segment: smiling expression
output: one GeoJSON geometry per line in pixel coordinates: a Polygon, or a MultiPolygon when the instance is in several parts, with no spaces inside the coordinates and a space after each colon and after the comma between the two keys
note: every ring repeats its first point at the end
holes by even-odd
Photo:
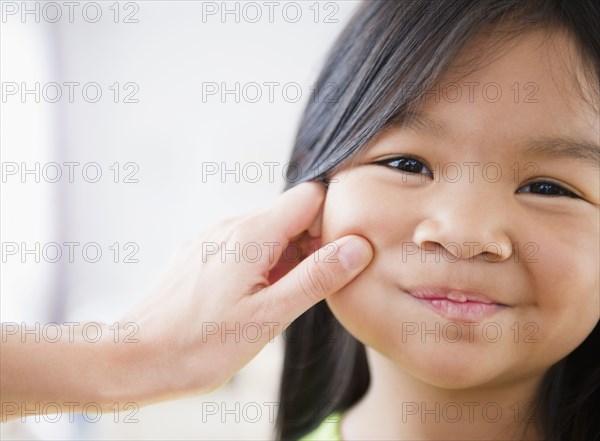
{"type": "Polygon", "coordinates": [[[327,299],[330,309],[348,331],[416,377],[441,387],[460,388],[510,381],[523,376],[539,375],[573,350],[590,334],[599,319],[600,188],[597,144],[600,130],[597,111],[582,99],[570,63],[577,53],[564,36],[547,43],[539,33],[531,33],[514,42],[494,61],[466,75],[446,74],[408,122],[388,127],[355,157],[332,175],[323,211],[322,235],[324,243],[352,233],[366,237],[374,247],[374,260],[353,282],[327,299]]]}

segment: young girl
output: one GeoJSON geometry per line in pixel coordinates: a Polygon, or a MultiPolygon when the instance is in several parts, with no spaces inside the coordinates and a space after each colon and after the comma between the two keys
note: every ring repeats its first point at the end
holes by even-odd
{"type": "Polygon", "coordinates": [[[279,439],[328,440],[351,439],[440,440],[600,440],[600,383],[599,168],[598,78],[600,59],[599,6],[596,1],[526,0],[371,1],[362,5],[334,47],[317,82],[335,92],[334,96],[313,96],[305,112],[291,159],[304,174],[289,178],[288,188],[306,180],[320,180],[329,188],[322,213],[321,238],[324,243],[346,234],[361,234],[373,244],[374,260],[353,282],[307,311],[288,330],[278,418],[279,439]]]}

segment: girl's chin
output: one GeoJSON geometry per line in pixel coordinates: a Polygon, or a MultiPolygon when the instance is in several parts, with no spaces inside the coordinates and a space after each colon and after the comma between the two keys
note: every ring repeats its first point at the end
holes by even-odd
{"type": "MultiPolygon", "coordinates": [[[[478,349],[464,344],[437,344],[397,345],[393,344],[387,347],[376,347],[369,345],[368,352],[375,352],[375,357],[385,359],[385,363],[403,374],[407,374],[424,383],[440,388],[453,390],[477,388],[486,385],[501,384],[510,379],[510,361],[507,355],[497,354],[493,356],[478,349]],[[504,363],[497,361],[502,359],[504,363]]],[[[380,364],[379,360],[374,364],[380,364]]]]}
{"type": "Polygon", "coordinates": [[[414,378],[424,383],[434,387],[450,390],[463,390],[479,388],[486,385],[490,385],[498,381],[501,373],[498,370],[498,366],[494,366],[491,370],[481,366],[470,366],[466,368],[462,366],[457,366],[451,362],[438,361],[434,363],[430,360],[422,362],[402,363],[397,363],[398,368],[403,370],[414,378]]]}

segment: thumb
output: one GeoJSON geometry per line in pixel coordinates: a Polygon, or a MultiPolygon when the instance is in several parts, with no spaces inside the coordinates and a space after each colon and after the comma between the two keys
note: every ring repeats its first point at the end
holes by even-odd
{"type": "Polygon", "coordinates": [[[274,284],[262,290],[261,295],[267,296],[262,299],[268,305],[270,314],[276,315],[276,319],[291,322],[315,304],[339,290],[351,281],[367,267],[373,256],[373,251],[369,242],[361,236],[351,235],[327,244],[307,257],[292,270],[274,284]]]}

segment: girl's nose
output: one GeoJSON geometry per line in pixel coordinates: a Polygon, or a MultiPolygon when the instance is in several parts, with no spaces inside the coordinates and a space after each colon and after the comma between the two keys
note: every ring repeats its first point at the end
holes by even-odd
{"type": "Polygon", "coordinates": [[[413,235],[413,240],[421,249],[430,250],[434,246],[440,245],[458,259],[471,259],[480,255],[488,261],[503,261],[509,258],[513,252],[513,247],[507,230],[509,221],[506,208],[494,203],[489,199],[489,195],[483,200],[466,191],[459,196],[454,194],[450,197],[445,197],[436,202],[430,211],[430,215],[423,218],[418,224],[413,235]]]}

